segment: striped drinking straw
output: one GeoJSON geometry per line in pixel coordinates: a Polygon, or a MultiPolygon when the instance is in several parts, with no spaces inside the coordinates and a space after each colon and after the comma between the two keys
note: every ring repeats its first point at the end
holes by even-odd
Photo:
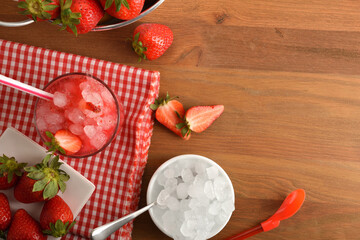
{"type": "Polygon", "coordinates": [[[52,100],[53,98],[53,94],[47,92],[42,90],[23,83],[5,76],[0,74],[0,83],[18,90],[28,93],[43,99],[48,100],[52,100]]]}

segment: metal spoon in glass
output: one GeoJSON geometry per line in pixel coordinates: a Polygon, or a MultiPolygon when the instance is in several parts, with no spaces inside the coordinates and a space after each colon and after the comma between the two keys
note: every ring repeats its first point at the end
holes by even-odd
{"type": "Polygon", "coordinates": [[[101,226],[94,229],[91,233],[91,240],[104,240],[113,233],[120,228],[135,218],[148,210],[156,204],[156,202],[152,202],[152,203],[138,210],[119,219],[101,226]]]}

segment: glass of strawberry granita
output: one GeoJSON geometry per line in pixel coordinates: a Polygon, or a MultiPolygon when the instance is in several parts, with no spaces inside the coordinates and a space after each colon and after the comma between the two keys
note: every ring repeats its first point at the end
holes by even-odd
{"type": "Polygon", "coordinates": [[[63,155],[76,158],[89,157],[103,150],[115,137],[120,130],[124,119],[123,108],[117,97],[105,83],[96,77],[83,73],[69,73],[58,77],[47,84],[43,90],[53,94],[53,100],[37,99],[35,106],[35,126],[42,140],[51,148],[55,145],[55,149],[59,150],[58,146],[60,146],[63,155]]]}

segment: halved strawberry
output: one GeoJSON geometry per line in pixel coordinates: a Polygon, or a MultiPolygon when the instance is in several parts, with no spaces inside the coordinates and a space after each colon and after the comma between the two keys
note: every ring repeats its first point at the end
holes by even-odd
{"type": "Polygon", "coordinates": [[[90,102],[86,102],[86,109],[87,109],[96,113],[102,112],[101,111],[101,107],[99,106],[97,106],[90,102]]]}
{"type": "Polygon", "coordinates": [[[183,137],[184,136],[190,135],[191,131],[198,133],[202,132],[206,129],[221,115],[224,110],[224,106],[222,105],[216,105],[212,106],[196,106],[189,109],[187,111],[185,115],[185,122],[180,123],[175,126],[179,129],[183,129],[182,130],[183,137]]]}
{"type": "Polygon", "coordinates": [[[78,106],[80,110],[83,110],[81,111],[87,110],[91,111],[95,113],[100,113],[102,110],[101,106],[95,105],[93,103],[89,102],[87,102],[83,99],[82,98],[79,102],[78,106]]]}
{"type": "Polygon", "coordinates": [[[81,149],[82,145],[82,143],[79,137],[78,137],[69,131],[64,129],[57,131],[54,136],[54,137],[59,145],[59,146],[65,150],[68,155],[73,154],[77,152],[81,149]]]}
{"type": "Polygon", "coordinates": [[[167,94],[165,98],[166,99],[160,98],[156,99],[154,104],[151,104],[150,108],[153,110],[156,110],[155,116],[158,121],[172,131],[181,137],[185,140],[187,140],[191,137],[188,134],[186,137],[182,135],[181,130],[176,127],[177,124],[181,123],[185,112],[182,104],[178,101],[173,98],[172,98],[167,94]]]}

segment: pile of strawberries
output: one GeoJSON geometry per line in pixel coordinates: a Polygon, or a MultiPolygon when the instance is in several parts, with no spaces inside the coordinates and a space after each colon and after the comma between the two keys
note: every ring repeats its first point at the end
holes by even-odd
{"type": "Polygon", "coordinates": [[[188,140],[190,137],[192,132],[200,133],[207,129],[224,111],[224,105],[202,106],[195,106],[190,108],[185,112],[184,108],[181,102],[180,102],[174,98],[172,98],[167,94],[165,98],[159,98],[155,100],[155,103],[150,105],[151,109],[156,111],[155,114],[156,119],[162,124],[185,140],[188,140]]]}
{"type": "Polygon", "coordinates": [[[58,237],[64,236],[75,223],[72,211],[64,200],[57,194],[59,190],[64,192],[66,188],[66,182],[70,178],[68,174],[60,169],[61,163],[58,156],[51,153],[47,155],[42,161],[35,165],[27,167],[25,163],[18,163],[14,157],[0,156],[0,190],[4,190],[14,188],[14,197],[21,203],[45,202],[41,211],[39,223],[23,209],[18,209],[13,216],[11,215],[9,202],[6,195],[0,192],[0,238],[11,240],[17,239],[28,240],[40,240],[47,239],[47,235],[58,237]]]}
{"type": "Polygon", "coordinates": [[[36,21],[53,20],[55,24],[62,24],[64,29],[75,34],[82,34],[88,32],[95,27],[104,16],[105,11],[110,15],[118,19],[127,20],[137,17],[140,13],[144,5],[145,0],[69,0],[20,0],[18,6],[22,11],[21,13],[36,21]]]}
{"type": "MultiPolygon", "coordinates": [[[[65,30],[76,35],[86,33],[92,30],[104,16],[105,11],[110,15],[118,19],[127,20],[134,18],[139,15],[143,7],[145,0],[19,0],[18,7],[22,10],[21,13],[37,22],[38,21],[53,20],[54,24],[62,26],[60,30],[65,30]]],[[[161,56],[170,46],[173,40],[173,34],[170,28],[164,25],[155,23],[145,23],[138,26],[133,33],[133,41],[132,46],[134,50],[139,56],[139,62],[143,59],[154,60],[161,56]]]]}

